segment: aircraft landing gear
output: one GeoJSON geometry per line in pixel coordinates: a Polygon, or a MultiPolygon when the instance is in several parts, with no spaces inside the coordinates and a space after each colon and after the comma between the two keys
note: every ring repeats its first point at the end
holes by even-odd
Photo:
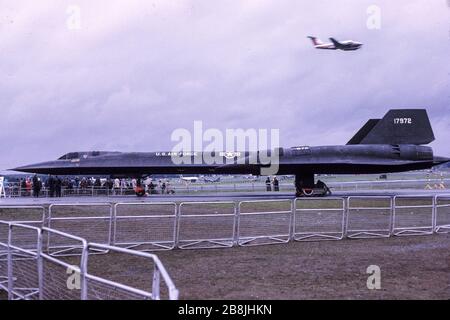
{"type": "Polygon", "coordinates": [[[296,193],[296,197],[315,197],[322,196],[331,195],[331,191],[329,187],[323,182],[319,180],[317,183],[314,183],[314,174],[301,174],[296,175],[295,181],[296,193]]]}
{"type": "Polygon", "coordinates": [[[300,174],[296,174],[295,177],[296,197],[309,196],[310,194],[310,190],[314,189],[314,174],[312,173],[304,173],[300,174]]]}

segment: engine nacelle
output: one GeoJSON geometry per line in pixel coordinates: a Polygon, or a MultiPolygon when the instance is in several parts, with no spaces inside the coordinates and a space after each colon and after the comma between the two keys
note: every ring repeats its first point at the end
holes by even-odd
{"type": "Polygon", "coordinates": [[[400,145],[400,158],[403,159],[408,160],[433,161],[433,151],[431,147],[424,146],[410,145],[400,145]]]}

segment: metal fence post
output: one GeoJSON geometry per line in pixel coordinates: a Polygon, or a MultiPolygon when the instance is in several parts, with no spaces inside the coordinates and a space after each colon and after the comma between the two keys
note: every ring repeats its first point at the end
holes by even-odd
{"type": "Polygon", "coordinates": [[[155,263],[154,269],[152,287],[152,298],[155,300],[160,300],[160,272],[156,264],[155,263]]]}
{"type": "Polygon", "coordinates": [[[43,245],[42,240],[43,239],[42,234],[42,229],[38,230],[37,251],[37,255],[36,260],[37,258],[38,278],[38,291],[39,300],[43,300],[44,276],[43,273],[43,260],[41,255],[42,253],[42,249],[43,245]]]}
{"type": "Polygon", "coordinates": [[[395,230],[396,214],[396,200],[397,196],[393,196],[392,199],[393,203],[392,220],[392,235],[395,235],[394,230],[395,230]]]}
{"type": "Polygon", "coordinates": [[[11,224],[8,224],[8,244],[7,249],[8,247],[7,261],[7,265],[8,285],[8,300],[13,300],[13,280],[14,282],[13,273],[12,255],[11,248],[11,238],[12,228],[11,224]]]}
{"type": "Polygon", "coordinates": [[[435,195],[432,199],[432,234],[434,234],[436,229],[437,219],[437,199],[438,195],[435,195]]]}
{"type": "Polygon", "coordinates": [[[109,243],[110,245],[114,245],[115,240],[116,222],[116,207],[115,205],[113,210],[113,204],[110,204],[110,217],[109,236],[109,243]]]}
{"type": "Polygon", "coordinates": [[[238,227],[240,211],[240,206],[238,202],[236,200],[234,203],[234,210],[235,216],[234,216],[233,241],[233,246],[237,246],[238,244],[238,234],[239,230],[238,227]]]}
{"type": "Polygon", "coordinates": [[[390,202],[391,210],[389,234],[390,238],[394,233],[394,219],[395,205],[395,201],[394,197],[390,197],[390,202]]]}
{"type": "Polygon", "coordinates": [[[174,242],[175,242],[174,246],[175,248],[179,248],[179,236],[180,222],[180,218],[181,204],[175,204],[176,215],[175,218],[175,235],[174,242]]]}
{"type": "Polygon", "coordinates": [[[349,215],[350,197],[345,198],[347,199],[344,198],[343,204],[344,208],[344,218],[343,235],[343,239],[346,239],[348,236],[348,231],[349,215]]]}
{"type": "Polygon", "coordinates": [[[80,295],[81,300],[87,300],[87,292],[88,292],[86,275],[87,271],[88,255],[89,255],[87,242],[83,239],[83,245],[81,258],[80,269],[80,277],[81,293],[81,297],[80,295]]]}
{"type": "Polygon", "coordinates": [[[295,223],[296,207],[297,199],[295,198],[291,200],[291,212],[290,223],[291,225],[290,230],[289,241],[293,241],[294,240],[295,230],[295,223]]]}

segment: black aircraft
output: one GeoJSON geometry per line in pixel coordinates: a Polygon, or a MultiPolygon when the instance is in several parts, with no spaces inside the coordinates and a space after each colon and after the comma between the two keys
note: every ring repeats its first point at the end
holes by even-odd
{"type": "Polygon", "coordinates": [[[154,174],[246,174],[261,175],[261,170],[272,165],[278,165],[278,175],[296,175],[295,184],[298,195],[312,195],[311,190],[317,186],[314,180],[314,174],[375,174],[425,169],[448,162],[449,158],[434,156],[432,148],[424,145],[430,143],[435,139],[426,111],[422,109],[398,109],[389,111],[382,119],[369,119],[345,146],[331,146],[279,148],[270,151],[246,152],[224,152],[216,156],[223,159],[222,163],[209,164],[203,160],[206,153],[196,152],[183,154],[191,160],[181,164],[175,164],[172,158],[173,152],[153,152],[137,153],[103,152],[96,151],[68,153],[57,160],[19,167],[12,170],[24,172],[59,175],[104,175],[139,178],[154,174]],[[261,155],[275,153],[279,155],[267,163],[261,155]]]}

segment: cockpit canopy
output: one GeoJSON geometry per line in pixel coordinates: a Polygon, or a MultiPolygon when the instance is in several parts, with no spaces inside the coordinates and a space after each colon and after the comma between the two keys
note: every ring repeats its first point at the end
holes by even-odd
{"type": "Polygon", "coordinates": [[[91,151],[87,152],[71,152],[64,155],[57,159],[60,160],[70,160],[84,158],[88,158],[95,157],[103,155],[112,154],[116,153],[115,152],[95,151],[91,151]]]}

